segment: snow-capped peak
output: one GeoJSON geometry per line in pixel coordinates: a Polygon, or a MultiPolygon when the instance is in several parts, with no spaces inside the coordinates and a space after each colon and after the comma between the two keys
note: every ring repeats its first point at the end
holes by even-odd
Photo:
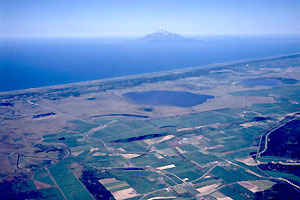
{"type": "Polygon", "coordinates": [[[158,33],[162,35],[170,35],[174,33],[168,31],[168,30],[160,28],[157,32],[158,33]]]}
{"type": "Polygon", "coordinates": [[[168,30],[160,28],[158,31],[147,35],[140,39],[145,42],[165,42],[163,43],[170,42],[190,42],[195,40],[187,38],[186,38],[180,35],[173,32],[169,32],[168,30]]]}

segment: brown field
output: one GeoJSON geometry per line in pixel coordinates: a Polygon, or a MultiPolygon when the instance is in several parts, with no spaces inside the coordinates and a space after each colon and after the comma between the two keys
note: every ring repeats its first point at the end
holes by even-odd
{"type": "Polygon", "coordinates": [[[170,165],[169,165],[158,167],[155,169],[162,170],[168,169],[176,167],[174,164],[172,164],[170,165]]]}
{"type": "Polygon", "coordinates": [[[216,146],[206,147],[207,150],[210,150],[218,148],[224,147],[224,145],[214,145],[216,146]]]}
{"type": "Polygon", "coordinates": [[[37,189],[42,189],[46,188],[53,187],[53,186],[39,181],[35,180],[33,180],[35,185],[37,189]]]}
{"type": "Polygon", "coordinates": [[[221,184],[210,184],[212,185],[208,185],[200,188],[195,189],[199,192],[201,193],[199,195],[203,196],[211,193],[214,191],[215,191],[215,189],[221,184]]]}
{"type": "Polygon", "coordinates": [[[112,194],[116,200],[121,200],[131,198],[138,196],[138,195],[134,190],[133,188],[129,188],[127,189],[122,190],[112,193],[112,194]]]}
{"type": "Polygon", "coordinates": [[[256,164],[253,158],[249,156],[250,157],[236,159],[236,161],[241,162],[249,166],[255,166],[256,164]]]}
{"type": "Polygon", "coordinates": [[[140,154],[120,154],[122,157],[130,159],[133,158],[140,156],[140,154]]]}
{"type": "Polygon", "coordinates": [[[118,181],[114,178],[108,178],[104,179],[99,179],[99,182],[104,185],[107,184],[112,183],[118,181]]]}

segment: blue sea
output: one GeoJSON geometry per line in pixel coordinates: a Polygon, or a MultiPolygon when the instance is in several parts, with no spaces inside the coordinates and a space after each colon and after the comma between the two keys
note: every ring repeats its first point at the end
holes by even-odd
{"type": "Polygon", "coordinates": [[[0,39],[0,91],[6,91],[61,84],[83,81],[100,79],[175,69],[205,65],[216,63],[237,61],[300,52],[300,36],[266,36],[244,37],[214,36],[216,37],[198,37],[198,42],[178,43],[146,43],[138,42],[133,38],[65,38],[11,39],[0,39]]]}

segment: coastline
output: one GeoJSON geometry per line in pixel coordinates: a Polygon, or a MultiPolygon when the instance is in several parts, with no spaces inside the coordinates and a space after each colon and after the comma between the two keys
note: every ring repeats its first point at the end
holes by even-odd
{"type": "Polygon", "coordinates": [[[17,90],[13,90],[0,92],[0,96],[7,95],[15,95],[30,92],[40,92],[44,90],[51,89],[58,89],[75,87],[82,86],[92,86],[97,84],[106,83],[113,81],[129,80],[138,78],[149,77],[158,77],[170,74],[176,74],[193,71],[194,70],[198,70],[218,67],[231,65],[247,63],[252,62],[261,61],[284,58],[292,56],[299,56],[300,52],[296,52],[298,53],[282,54],[273,56],[254,58],[255,59],[250,59],[240,60],[232,62],[217,63],[206,65],[198,66],[183,68],[168,70],[167,70],[156,72],[137,74],[125,76],[116,77],[101,79],[92,80],[84,81],[53,85],[31,88],[17,90]]]}

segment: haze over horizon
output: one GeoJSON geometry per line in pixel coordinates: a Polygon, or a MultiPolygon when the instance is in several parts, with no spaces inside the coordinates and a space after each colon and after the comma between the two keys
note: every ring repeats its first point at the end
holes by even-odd
{"type": "Polygon", "coordinates": [[[156,31],[160,27],[184,35],[258,35],[281,34],[300,34],[300,1],[290,0],[280,0],[266,1],[254,0],[250,1],[240,0],[216,1],[218,0],[206,1],[199,1],[193,0],[189,1],[171,0],[160,1],[156,0],[150,1],[125,0],[101,1],[85,1],[75,0],[71,2],[63,0],[44,1],[30,0],[26,1],[8,0],[1,0],[0,5],[0,37],[92,37],[115,36],[142,36],[156,31]]]}

